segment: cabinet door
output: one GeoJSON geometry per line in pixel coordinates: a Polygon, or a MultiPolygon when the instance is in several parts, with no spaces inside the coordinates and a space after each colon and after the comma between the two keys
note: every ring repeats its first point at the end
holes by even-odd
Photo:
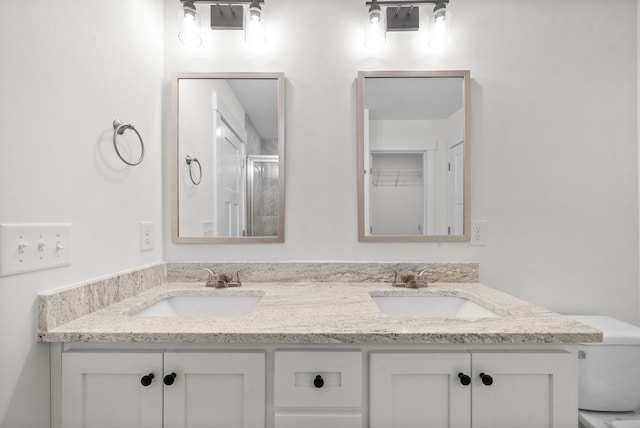
{"type": "Polygon", "coordinates": [[[62,354],[62,386],[61,395],[62,413],[62,426],[66,428],[158,428],[162,427],[162,353],[97,353],[71,352],[62,354]],[[153,373],[153,378],[147,387],[141,383],[142,377],[153,373]]]}
{"type": "Polygon", "coordinates": [[[472,353],[473,376],[472,417],[474,428],[540,428],[561,428],[578,426],[577,416],[578,396],[577,360],[572,353],[472,353]],[[481,374],[491,376],[491,385],[484,385],[481,374]]]}
{"type": "Polygon", "coordinates": [[[453,427],[458,428],[469,428],[471,424],[471,386],[460,383],[459,372],[470,376],[470,355],[466,353],[372,353],[370,359],[370,427],[375,428],[453,427]]]}
{"type": "Polygon", "coordinates": [[[265,357],[263,353],[165,353],[164,366],[165,376],[175,374],[172,384],[164,387],[164,428],[197,428],[201,427],[214,428],[261,428],[265,426],[265,357]]]}

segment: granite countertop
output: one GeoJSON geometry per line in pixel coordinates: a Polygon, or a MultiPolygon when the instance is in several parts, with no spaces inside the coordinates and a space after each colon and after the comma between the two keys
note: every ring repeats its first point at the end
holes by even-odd
{"type": "Polygon", "coordinates": [[[167,283],[150,289],[102,309],[52,328],[39,331],[38,340],[44,342],[107,342],[152,343],[156,342],[233,343],[392,343],[398,344],[453,343],[571,343],[600,342],[603,334],[598,330],[478,283],[434,283],[425,288],[413,289],[393,288],[389,283],[317,283],[307,282],[279,283],[243,283],[242,287],[221,289],[207,288],[201,283],[167,283]],[[389,316],[382,313],[370,297],[381,295],[436,295],[461,296],[476,302],[501,316],[493,318],[434,318],[389,316]],[[163,299],[174,295],[258,295],[263,297],[256,309],[249,314],[237,317],[142,317],[134,314],[163,299]]]}

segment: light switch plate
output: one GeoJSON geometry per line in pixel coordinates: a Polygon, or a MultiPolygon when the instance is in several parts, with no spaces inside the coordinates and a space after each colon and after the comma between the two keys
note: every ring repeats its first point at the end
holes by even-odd
{"type": "Polygon", "coordinates": [[[0,276],[6,276],[47,269],[70,265],[71,243],[71,223],[56,223],[42,224],[0,224],[0,276]]]}

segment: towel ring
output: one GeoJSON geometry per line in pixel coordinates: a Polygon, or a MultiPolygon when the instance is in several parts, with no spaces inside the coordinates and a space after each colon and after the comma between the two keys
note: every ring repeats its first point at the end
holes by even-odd
{"type": "Polygon", "coordinates": [[[190,155],[187,155],[185,160],[189,168],[189,172],[190,178],[192,182],[194,185],[198,185],[201,183],[202,177],[202,168],[200,163],[198,159],[194,157],[193,159],[190,155]],[[195,180],[193,174],[193,164],[197,164],[199,170],[198,181],[195,180]]]}
{"type": "Polygon", "coordinates": [[[114,134],[113,135],[113,144],[117,155],[124,163],[128,165],[133,166],[139,165],[142,161],[144,157],[145,152],[144,143],[142,138],[140,134],[135,128],[132,124],[124,124],[121,120],[117,119],[113,121],[114,134]],[[140,142],[141,148],[141,153],[139,159],[135,162],[130,162],[124,159],[119,150],[117,144],[117,136],[123,134],[128,129],[133,130],[136,134],[140,142]]]}

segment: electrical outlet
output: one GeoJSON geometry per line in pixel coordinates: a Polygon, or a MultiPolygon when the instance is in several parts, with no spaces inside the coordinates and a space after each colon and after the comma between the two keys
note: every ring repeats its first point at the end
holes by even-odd
{"type": "Polygon", "coordinates": [[[471,231],[470,244],[473,245],[482,246],[486,245],[487,233],[488,226],[487,221],[481,220],[471,221],[471,231]]]}
{"type": "Polygon", "coordinates": [[[154,235],[153,231],[154,227],[154,223],[149,221],[145,222],[140,222],[140,250],[141,252],[153,250],[154,244],[154,235]]]}
{"type": "Polygon", "coordinates": [[[6,276],[70,265],[71,241],[70,237],[71,231],[71,223],[55,223],[51,224],[0,224],[0,276],[6,276]]]}
{"type": "Polygon", "coordinates": [[[202,221],[203,231],[203,236],[208,237],[213,237],[213,221],[202,221]]]}

